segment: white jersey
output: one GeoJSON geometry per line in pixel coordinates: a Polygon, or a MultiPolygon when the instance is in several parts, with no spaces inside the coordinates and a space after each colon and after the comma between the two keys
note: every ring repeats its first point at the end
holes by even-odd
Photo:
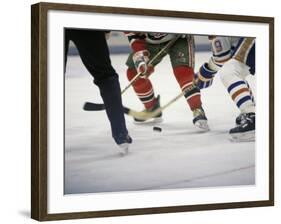
{"type": "Polygon", "coordinates": [[[237,44],[239,39],[239,37],[232,37],[218,36],[214,36],[216,37],[209,38],[211,44],[212,52],[212,56],[209,61],[209,63],[208,63],[210,68],[215,71],[218,71],[223,64],[231,58],[233,51],[237,44]]]}

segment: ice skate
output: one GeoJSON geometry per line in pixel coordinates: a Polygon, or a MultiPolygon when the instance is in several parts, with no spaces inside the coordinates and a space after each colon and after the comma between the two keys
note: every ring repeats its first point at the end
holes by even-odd
{"type": "Polygon", "coordinates": [[[246,113],[245,115],[245,113],[241,113],[236,117],[235,122],[236,125],[241,125],[243,120],[245,120],[246,113]]]}
{"type": "Polygon", "coordinates": [[[119,151],[121,155],[127,155],[129,152],[129,146],[132,142],[132,138],[128,135],[126,135],[125,138],[123,136],[117,139],[115,137],[115,140],[118,146],[119,151]]]}
{"type": "MultiPolygon", "coordinates": [[[[137,124],[154,123],[160,123],[163,121],[162,117],[162,113],[160,113],[155,116],[155,117],[147,119],[148,120],[134,118],[134,123],[137,124]]],[[[160,95],[158,95],[156,99],[157,100],[155,104],[152,108],[143,110],[143,112],[152,112],[156,110],[160,107],[160,95]]]]}
{"type": "Polygon", "coordinates": [[[249,113],[241,115],[240,125],[238,125],[230,130],[229,133],[234,141],[255,141],[255,113],[249,113]]]}
{"type": "Polygon", "coordinates": [[[235,122],[235,123],[237,126],[242,124],[242,120],[244,120],[244,118],[245,114],[241,113],[242,114],[238,114],[240,115],[236,117],[235,122]]]}
{"type": "Polygon", "coordinates": [[[199,108],[194,110],[193,111],[193,117],[194,115],[193,123],[195,126],[196,127],[200,130],[206,132],[204,131],[208,131],[210,130],[207,122],[207,117],[206,119],[205,113],[202,107],[199,108]]]}

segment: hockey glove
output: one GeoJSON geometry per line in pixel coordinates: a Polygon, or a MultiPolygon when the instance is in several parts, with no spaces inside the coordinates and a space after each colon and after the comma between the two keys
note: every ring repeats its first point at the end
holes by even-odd
{"type": "Polygon", "coordinates": [[[136,68],[138,73],[142,73],[141,77],[142,76],[145,77],[151,73],[153,72],[153,66],[148,64],[149,62],[149,55],[150,55],[149,51],[145,50],[144,50],[136,52],[133,56],[133,61],[135,65],[135,69],[136,68]]]}
{"type": "Polygon", "coordinates": [[[208,63],[204,63],[200,68],[198,73],[195,74],[195,82],[197,86],[201,89],[210,87],[212,85],[213,79],[216,73],[217,72],[212,70],[208,67],[208,63]]]}

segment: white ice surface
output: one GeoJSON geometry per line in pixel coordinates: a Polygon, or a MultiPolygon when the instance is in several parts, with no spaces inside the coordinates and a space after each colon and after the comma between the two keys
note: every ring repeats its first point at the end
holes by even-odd
{"type": "MultiPolygon", "coordinates": [[[[138,125],[134,124],[131,117],[126,117],[127,127],[133,139],[129,155],[123,157],[119,156],[117,147],[112,138],[108,121],[104,111],[88,112],[82,110],[84,101],[102,102],[98,89],[93,83],[91,78],[78,56],[68,58],[65,85],[65,194],[128,191],[204,187],[212,187],[255,184],[255,143],[237,143],[231,142],[227,131],[234,126],[235,118],[239,113],[220,81],[219,77],[216,77],[212,87],[202,91],[202,98],[203,106],[208,117],[211,130],[207,133],[199,133],[192,124],[192,115],[186,102],[183,98],[178,101],[165,110],[163,114],[164,122],[156,125],[162,128],[162,132],[156,132],[152,130],[154,124],[138,125]]],[[[161,95],[161,103],[163,104],[178,94],[180,89],[173,75],[168,56],[157,68],[151,79],[154,86],[155,93],[161,95]]],[[[113,65],[120,76],[121,89],[127,84],[125,63],[126,55],[111,55],[113,65]]],[[[143,109],[134,92],[130,88],[123,96],[123,104],[137,110],[143,109]]],[[[209,58],[209,53],[196,53],[196,69],[209,58]]],[[[255,88],[254,78],[250,77],[249,82],[255,88]]]]}

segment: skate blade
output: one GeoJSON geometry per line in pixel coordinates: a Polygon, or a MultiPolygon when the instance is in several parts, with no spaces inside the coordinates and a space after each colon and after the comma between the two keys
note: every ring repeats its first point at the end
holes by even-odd
{"type": "Polygon", "coordinates": [[[128,154],[129,152],[129,143],[125,143],[118,145],[119,152],[121,156],[124,156],[128,154]]]}
{"type": "Polygon", "coordinates": [[[201,132],[206,132],[210,131],[210,129],[206,120],[198,120],[198,121],[194,123],[196,124],[194,124],[197,129],[201,132]]]}
{"type": "Polygon", "coordinates": [[[147,124],[153,124],[162,123],[163,122],[163,118],[161,117],[157,118],[155,118],[149,119],[145,121],[135,121],[134,119],[134,124],[138,125],[147,124]]]}
{"type": "Polygon", "coordinates": [[[236,142],[251,142],[255,141],[255,130],[251,131],[250,131],[242,133],[230,134],[232,138],[231,137],[231,141],[236,142]]]}

